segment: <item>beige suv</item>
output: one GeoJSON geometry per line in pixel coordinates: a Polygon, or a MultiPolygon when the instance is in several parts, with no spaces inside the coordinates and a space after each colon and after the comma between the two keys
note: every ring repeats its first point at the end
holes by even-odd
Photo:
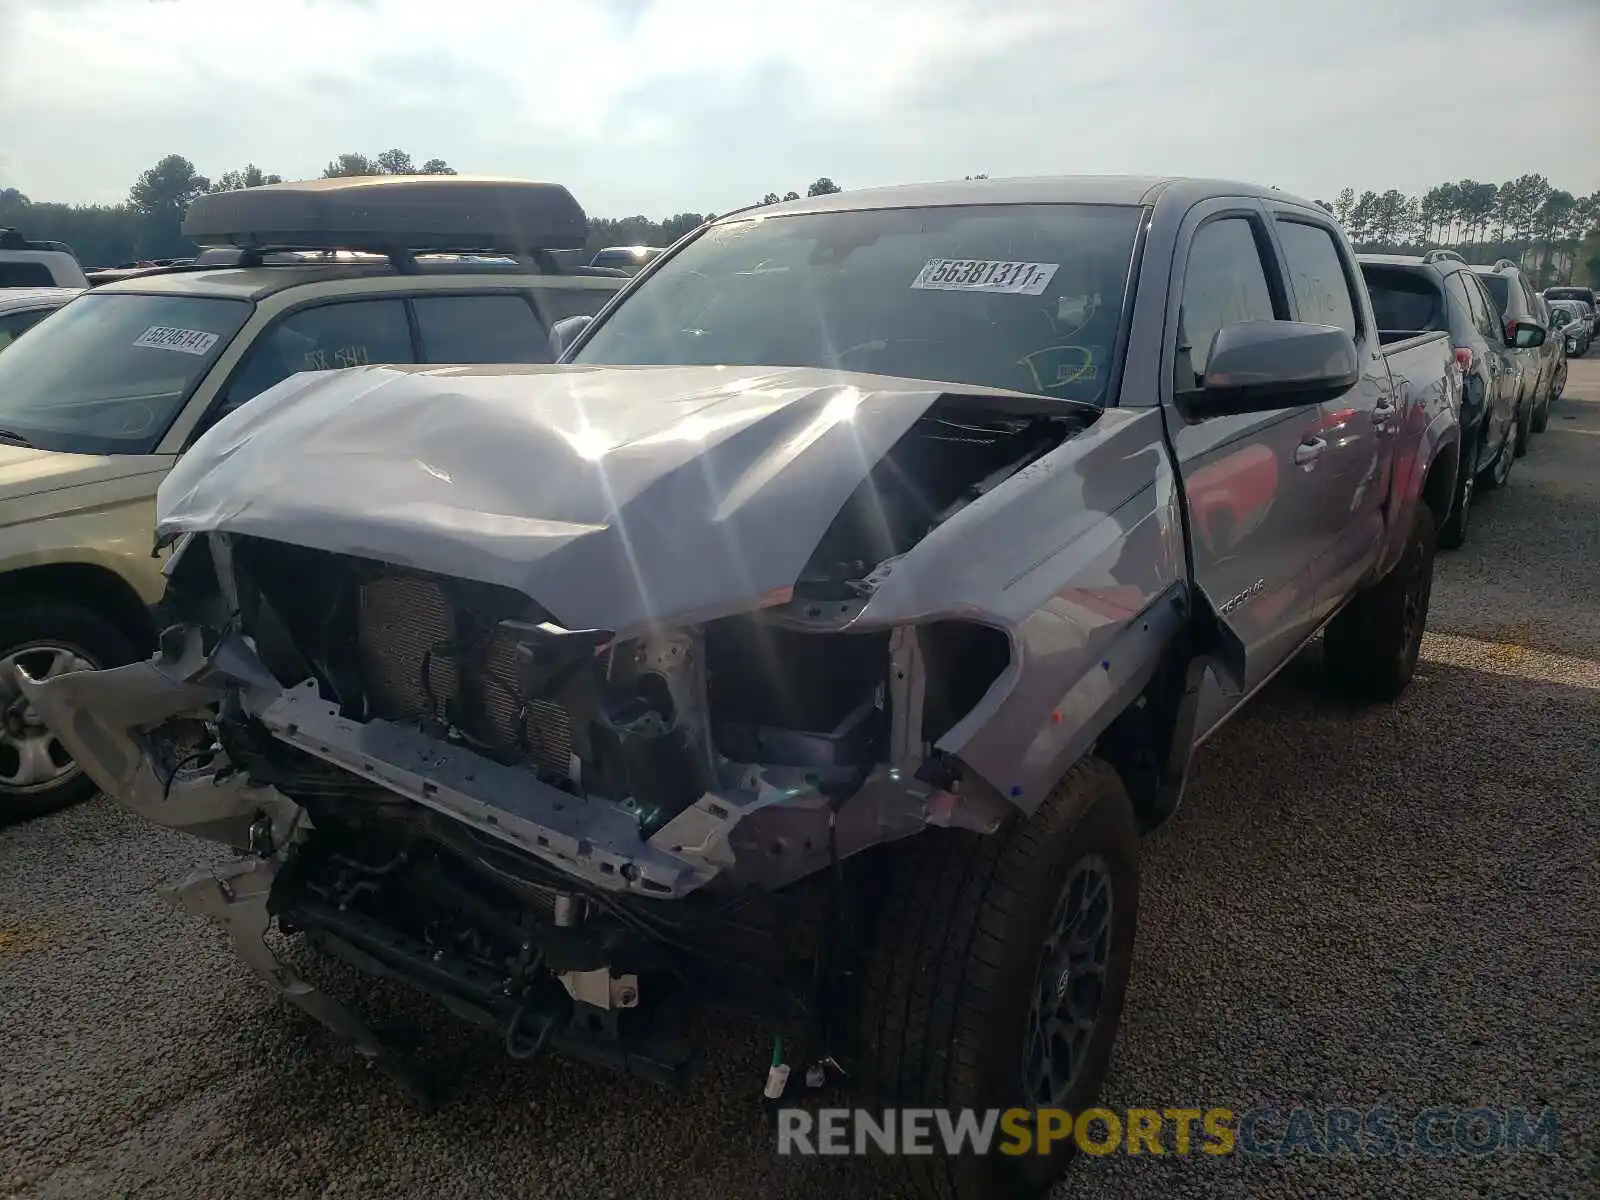
{"type": "MultiPolygon", "coordinates": [[[[159,482],[189,445],[223,416],[291,374],[367,364],[550,362],[556,349],[550,326],[567,317],[595,313],[627,280],[600,273],[563,273],[549,253],[494,258],[429,253],[426,234],[405,239],[420,251],[386,255],[330,250],[314,232],[273,238],[292,247],[211,253],[194,265],[164,269],[85,292],[0,354],[0,720],[0,821],[55,809],[93,794],[94,786],[20,696],[12,667],[22,665],[34,676],[128,663],[149,653],[158,630],[151,609],[163,593],[162,557],[153,552],[154,502],[159,482]],[[203,260],[221,256],[245,265],[212,267],[203,260]]],[[[379,181],[341,180],[281,186],[287,209],[297,196],[355,201],[379,181]]],[[[450,188],[488,183],[458,178],[415,181],[406,218],[450,188]]],[[[506,239],[454,235],[438,238],[459,252],[506,239]]],[[[259,220],[274,200],[259,194],[249,215],[259,220]]],[[[542,239],[560,249],[582,233],[578,208],[579,233],[542,239]]],[[[377,208],[362,200],[363,216],[377,208]]]]}

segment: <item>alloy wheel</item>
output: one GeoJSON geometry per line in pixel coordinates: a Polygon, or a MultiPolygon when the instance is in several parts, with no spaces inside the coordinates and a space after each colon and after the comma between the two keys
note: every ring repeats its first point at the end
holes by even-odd
{"type": "Polygon", "coordinates": [[[1042,950],[1026,1027],[1024,1080],[1028,1101],[1040,1107],[1059,1106],[1076,1083],[1088,1057],[1096,1031],[1107,986],[1114,916],[1111,871],[1104,858],[1093,854],[1073,865],[1056,905],[1042,950]]]}
{"type": "Polygon", "coordinates": [[[79,650],[69,646],[43,643],[25,646],[0,659],[0,798],[7,794],[33,794],[56,786],[78,775],[81,769],[21,693],[15,673],[19,667],[35,679],[47,679],[74,671],[98,669],[96,664],[79,650]]]}
{"type": "Polygon", "coordinates": [[[1402,603],[1402,631],[1401,652],[1403,661],[1412,663],[1419,657],[1421,641],[1431,594],[1432,573],[1429,569],[1422,543],[1414,538],[1407,549],[1405,566],[1407,576],[1402,603]]]}

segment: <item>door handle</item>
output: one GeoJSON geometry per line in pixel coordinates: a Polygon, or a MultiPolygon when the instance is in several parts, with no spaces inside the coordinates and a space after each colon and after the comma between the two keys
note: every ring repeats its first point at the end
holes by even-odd
{"type": "Polygon", "coordinates": [[[1319,438],[1304,441],[1296,447],[1293,458],[1296,465],[1309,469],[1314,465],[1326,448],[1327,440],[1319,438]]]}

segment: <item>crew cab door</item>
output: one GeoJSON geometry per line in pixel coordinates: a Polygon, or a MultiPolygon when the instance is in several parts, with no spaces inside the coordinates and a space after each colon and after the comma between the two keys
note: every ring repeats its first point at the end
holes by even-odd
{"type": "Polygon", "coordinates": [[[1318,515],[1329,554],[1316,564],[1315,623],[1319,623],[1353,592],[1381,555],[1398,435],[1405,414],[1406,379],[1391,379],[1353,256],[1334,225],[1299,208],[1268,204],[1296,319],[1340,328],[1352,335],[1362,366],[1361,380],[1349,392],[1320,406],[1319,436],[1326,444],[1323,467],[1324,506],[1318,515]]]}
{"type": "Polygon", "coordinates": [[[1196,580],[1245,649],[1245,694],[1226,694],[1214,673],[1207,675],[1197,725],[1202,737],[1246,694],[1268,678],[1313,630],[1314,562],[1327,550],[1319,535],[1327,526],[1319,520],[1326,441],[1319,436],[1320,407],[1287,398],[1283,408],[1250,414],[1191,420],[1169,402],[1172,391],[1194,389],[1203,371],[1214,336],[1221,327],[1239,322],[1290,319],[1290,308],[1261,205],[1253,201],[1221,199],[1198,205],[1186,219],[1178,237],[1167,332],[1169,428],[1188,502],[1196,580]]]}

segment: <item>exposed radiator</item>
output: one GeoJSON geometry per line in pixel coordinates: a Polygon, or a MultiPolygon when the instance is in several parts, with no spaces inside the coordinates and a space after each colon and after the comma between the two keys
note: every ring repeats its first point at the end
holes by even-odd
{"type": "Polygon", "coordinates": [[[437,581],[417,575],[396,574],[362,585],[357,652],[375,716],[397,721],[429,716],[454,724],[472,739],[562,775],[572,772],[572,740],[569,714],[561,706],[542,700],[524,700],[517,683],[515,645],[511,635],[496,631],[485,640],[463,640],[455,604],[437,581]]]}

